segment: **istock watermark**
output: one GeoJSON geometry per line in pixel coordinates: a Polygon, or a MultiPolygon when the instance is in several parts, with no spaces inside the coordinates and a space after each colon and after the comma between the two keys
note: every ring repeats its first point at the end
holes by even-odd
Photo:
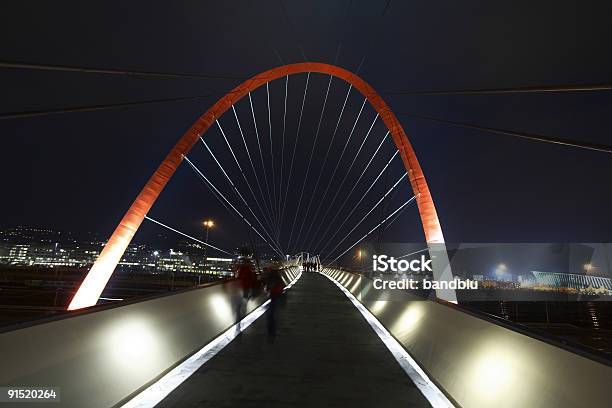
{"type": "Polygon", "coordinates": [[[414,290],[418,289],[431,290],[447,289],[458,290],[478,290],[478,282],[471,280],[459,280],[458,278],[448,281],[440,281],[424,279],[422,280],[407,279],[397,280],[385,280],[377,277],[373,282],[374,289],[379,290],[385,290],[389,289],[394,290],[414,290]]]}
{"type": "Polygon", "coordinates": [[[421,255],[420,259],[414,259],[410,260],[402,259],[398,259],[384,255],[373,255],[373,272],[432,272],[431,259],[426,259],[425,255],[421,255]]]}
{"type": "Polygon", "coordinates": [[[374,289],[381,290],[392,289],[409,289],[413,290],[418,289],[430,290],[449,289],[455,290],[460,289],[478,289],[478,282],[473,280],[456,278],[446,281],[447,280],[438,281],[429,279],[423,276],[433,272],[432,267],[432,260],[423,255],[418,258],[409,260],[386,255],[373,255],[372,260],[372,264],[373,272],[388,273],[396,273],[409,274],[414,273],[423,277],[420,279],[399,279],[377,278],[373,280],[374,289]]]}

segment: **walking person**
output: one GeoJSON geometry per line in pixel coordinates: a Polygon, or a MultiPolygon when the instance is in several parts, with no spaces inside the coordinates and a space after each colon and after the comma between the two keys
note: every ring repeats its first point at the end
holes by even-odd
{"type": "Polygon", "coordinates": [[[276,334],[276,314],[284,291],[285,285],[281,277],[278,265],[275,262],[268,270],[266,274],[266,288],[270,297],[270,302],[267,313],[267,325],[269,340],[274,341],[276,334]]]}
{"type": "Polygon", "coordinates": [[[257,277],[256,275],[250,259],[247,255],[244,255],[239,258],[239,263],[236,275],[240,291],[239,295],[235,298],[236,328],[236,332],[240,333],[240,322],[244,316],[243,302],[245,306],[251,296],[257,283],[257,277]]]}

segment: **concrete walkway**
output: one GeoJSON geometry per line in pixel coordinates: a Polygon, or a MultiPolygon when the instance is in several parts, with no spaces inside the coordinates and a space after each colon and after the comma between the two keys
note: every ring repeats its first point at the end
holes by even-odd
{"type": "Polygon", "coordinates": [[[162,407],[338,407],[363,408],[396,407],[426,407],[430,406],[354,306],[326,277],[313,273],[305,273],[288,293],[286,305],[278,310],[277,337],[272,343],[267,336],[266,315],[260,318],[224,349],[201,368],[158,405],[162,407]]]}

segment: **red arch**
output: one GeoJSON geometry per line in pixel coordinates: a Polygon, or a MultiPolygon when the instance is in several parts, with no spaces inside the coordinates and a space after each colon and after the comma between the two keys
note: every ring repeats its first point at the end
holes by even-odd
{"type": "Polygon", "coordinates": [[[200,136],[204,134],[215,121],[234,104],[250,92],[269,82],[287,75],[310,72],[332,75],[349,83],[367,98],[371,105],[381,117],[392,136],[393,140],[399,151],[409,177],[416,199],[427,243],[444,243],[440,224],[428,186],[414,151],[402,127],[394,114],[376,91],[366,82],[358,76],[343,68],[325,63],[306,62],[286,65],[274,68],[257,75],[239,85],[220,99],[200,117],[180,139],[148,181],[128,210],[114,232],[69,305],[68,309],[72,310],[94,305],[97,301],[128,245],[148,212],[180,164],[183,156],[189,152],[200,136]]]}

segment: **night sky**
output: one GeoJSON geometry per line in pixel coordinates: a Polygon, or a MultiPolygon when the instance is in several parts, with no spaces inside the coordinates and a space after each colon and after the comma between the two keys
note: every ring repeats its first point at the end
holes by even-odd
{"type": "MultiPolygon", "coordinates": [[[[0,112],[19,112],[211,94],[205,98],[0,121],[2,186],[0,227],[24,225],[109,235],[155,168],[183,133],[216,100],[247,77],[281,64],[307,60],[334,63],[357,72],[366,80],[378,90],[398,116],[414,146],[429,183],[447,242],[612,242],[612,155],[524,140],[417,119],[401,114],[416,114],[510,130],[612,145],[612,91],[489,95],[396,95],[397,91],[495,88],[525,86],[612,83],[612,30],[608,11],[590,2],[392,1],[272,1],[180,2],[13,2],[0,5],[0,61],[218,76],[226,78],[163,78],[0,67],[0,112]]],[[[337,206],[342,202],[386,131],[381,122],[376,123],[343,188],[338,187],[376,113],[366,105],[327,197],[322,195],[364,98],[352,91],[325,168],[323,162],[348,86],[333,79],[294,236],[294,242],[312,195],[311,215],[321,203],[321,216],[338,190],[337,206]],[[318,174],[322,174],[317,194],[312,194],[318,174]]],[[[193,235],[202,236],[201,220],[209,217],[218,221],[210,241],[226,249],[245,239],[246,228],[222,207],[186,163],[182,164],[149,215],[193,235]]],[[[282,242],[288,240],[329,78],[315,73],[310,80],[283,227],[282,242]]],[[[284,79],[270,84],[274,158],[270,154],[265,87],[252,93],[270,189],[274,161],[277,191],[279,187],[284,93],[284,79]]],[[[289,79],[286,124],[285,177],[295,140],[306,75],[295,75],[289,79]]],[[[383,233],[386,241],[423,241],[423,235],[414,204],[383,233]]],[[[203,136],[246,198],[250,194],[216,126],[203,136]]],[[[344,227],[353,226],[404,171],[398,157],[344,227]]],[[[235,204],[239,202],[203,146],[197,143],[189,157],[235,204]]],[[[351,243],[412,195],[408,182],[401,183],[398,193],[367,219],[342,246],[351,243]]],[[[254,190],[259,193],[231,110],[220,121],[254,190]]],[[[261,183],[264,179],[248,99],[236,106],[261,183]]],[[[394,151],[389,138],[350,201],[355,203],[394,151]]],[[[314,235],[317,220],[307,219],[299,247],[315,248],[332,237],[314,235]]],[[[145,221],[136,241],[165,231],[145,221]]],[[[327,220],[335,214],[334,205],[327,220]]]]}

